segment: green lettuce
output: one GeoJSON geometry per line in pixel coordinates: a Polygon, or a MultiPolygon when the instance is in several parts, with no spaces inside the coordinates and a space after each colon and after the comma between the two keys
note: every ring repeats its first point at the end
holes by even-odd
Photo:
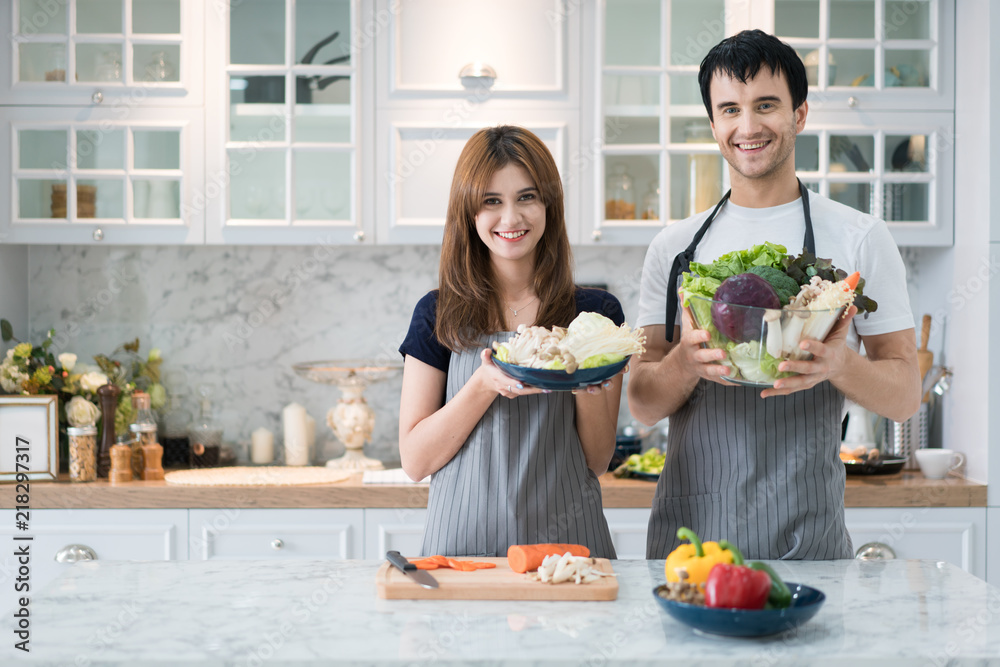
{"type": "Polygon", "coordinates": [[[599,367],[614,364],[623,360],[625,356],[618,354],[595,354],[584,359],[578,366],[579,368],[583,369],[599,367]]]}
{"type": "Polygon", "coordinates": [[[737,344],[732,342],[726,345],[729,359],[738,370],[743,378],[753,382],[769,383],[782,377],[786,377],[791,374],[777,370],[781,360],[770,355],[761,345],[759,341],[755,340],[737,344]]]}

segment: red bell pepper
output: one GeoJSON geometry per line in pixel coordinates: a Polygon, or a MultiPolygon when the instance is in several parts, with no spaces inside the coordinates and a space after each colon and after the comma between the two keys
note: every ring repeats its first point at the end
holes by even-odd
{"type": "Polygon", "coordinates": [[[767,572],[756,570],[742,564],[744,559],[737,549],[726,541],[720,541],[720,547],[726,548],[734,552],[734,564],[717,564],[711,570],[705,584],[705,603],[707,607],[758,610],[764,608],[772,588],[772,580],[767,572]]]}

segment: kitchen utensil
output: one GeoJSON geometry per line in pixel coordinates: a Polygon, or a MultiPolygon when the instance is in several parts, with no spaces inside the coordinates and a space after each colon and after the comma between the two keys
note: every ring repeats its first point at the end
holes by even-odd
{"type": "MultiPolygon", "coordinates": [[[[921,335],[921,344],[917,351],[918,364],[921,381],[925,378],[933,366],[934,354],[927,349],[931,326],[931,315],[926,313],[923,317],[921,335]]],[[[925,392],[922,396],[922,402],[926,403],[929,399],[929,394],[925,392]]]]}
{"type": "Polygon", "coordinates": [[[564,370],[557,370],[541,369],[515,365],[503,362],[493,356],[492,362],[509,376],[531,386],[552,391],[567,391],[602,382],[616,375],[628,363],[630,356],[619,362],[603,366],[578,370],[573,373],[568,373],[564,370]]]}
{"type": "MultiPolygon", "coordinates": [[[[246,76],[247,86],[244,93],[244,98],[247,103],[285,103],[285,75],[271,75],[269,76],[246,76]]],[[[310,76],[297,76],[296,81],[296,103],[303,104],[312,103],[312,90],[322,90],[335,81],[349,77],[339,75],[329,76],[314,75],[310,76]]],[[[338,30],[311,47],[303,57],[300,64],[310,64],[320,49],[336,39],[340,35],[338,30]]],[[[327,61],[323,65],[331,65],[350,60],[350,53],[327,61]]]]}
{"type": "MultiPolygon", "coordinates": [[[[513,600],[557,600],[608,601],[617,599],[619,585],[615,576],[608,576],[587,584],[577,584],[569,582],[558,584],[542,583],[528,574],[517,573],[510,569],[506,558],[492,557],[474,557],[475,561],[496,563],[496,568],[466,572],[445,568],[432,571],[440,587],[436,589],[426,589],[416,583],[398,569],[385,561],[376,574],[376,590],[378,598],[389,599],[513,600]]],[[[613,575],[612,563],[607,559],[597,558],[592,568],[613,575]]]]}
{"type": "Polygon", "coordinates": [[[391,551],[386,552],[387,560],[406,575],[413,581],[423,587],[429,589],[434,589],[438,588],[438,583],[436,579],[426,571],[418,569],[397,551],[391,551]]]}
{"type": "Polygon", "coordinates": [[[854,446],[864,446],[869,449],[876,448],[872,413],[856,403],[851,403],[848,412],[847,430],[842,443],[854,446]]]}
{"type": "Polygon", "coordinates": [[[654,598],[667,613],[676,620],[697,630],[705,633],[736,637],[757,637],[778,634],[803,624],[817,613],[825,600],[825,594],[815,588],[790,582],[785,582],[793,595],[790,607],[782,609],[748,610],[709,607],[679,602],[661,597],[659,591],[663,586],[653,589],[654,598]]]}
{"type": "Polygon", "coordinates": [[[930,448],[919,450],[915,453],[921,471],[927,479],[943,479],[952,471],[961,467],[965,462],[964,454],[948,449],[942,449],[930,448]]]}
{"type": "Polygon", "coordinates": [[[102,415],[102,438],[97,459],[97,476],[101,478],[108,478],[111,467],[111,449],[115,444],[115,437],[114,418],[117,407],[117,401],[121,391],[117,386],[110,382],[97,389],[102,415]]]}
{"type": "Polygon", "coordinates": [[[921,403],[918,413],[903,422],[897,422],[880,417],[882,431],[881,450],[884,457],[902,459],[912,464],[912,455],[914,451],[927,447],[929,443],[929,431],[930,407],[929,403],[921,403]]]}
{"type": "MultiPolygon", "coordinates": [[[[939,366],[935,366],[924,376],[922,386],[922,395],[927,395],[933,390],[936,395],[941,395],[945,392],[937,390],[936,385],[950,373],[945,367],[939,366]]],[[[947,380],[945,382],[945,391],[948,387],[947,380]]]]}
{"type": "Polygon", "coordinates": [[[885,475],[898,473],[902,470],[907,461],[905,458],[880,458],[874,461],[844,461],[845,470],[848,475],[885,475]]]}

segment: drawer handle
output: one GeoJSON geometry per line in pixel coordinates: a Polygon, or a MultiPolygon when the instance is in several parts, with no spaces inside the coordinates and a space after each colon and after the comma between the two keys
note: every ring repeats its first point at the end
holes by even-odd
{"type": "Polygon", "coordinates": [[[281,550],[284,546],[284,542],[280,539],[273,539],[270,544],[271,548],[275,550],[281,550]]]}
{"type": "Polygon", "coordinates": [[[884,543],[876,542],[872,542],[862,545],[857,551],[855,557],[858,560],[884,560],[895,559],[896,555],[893,549],[884,543]]]}
{"type": "Polygon", "coordinates": [[[72,563],[80,561],[92,561],[98,559],[96,552],[86,545],[75,544],[71,544],[58,551],[55,555],[55,561],[65,563],[72,563]]]}

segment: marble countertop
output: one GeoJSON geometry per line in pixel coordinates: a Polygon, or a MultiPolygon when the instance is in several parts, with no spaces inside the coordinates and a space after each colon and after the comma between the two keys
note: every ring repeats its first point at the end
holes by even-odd
{"type": "MultiPolygon", "coordinates": [[[[251,508],[425,508],[427,503],[429,484],[362,484],[360,472],[347,480],[333,484],[297,486],[227,487],[198,487],[173,485],[163,481],[135,481],[113,486],[104,480],[88,483],[71,483],[64,475],[59,482],[33,482],[31,486],[32,509],[195,508],[242,507],[251,508]]],[[[955,476],[940,480],[928,480],[918,471],[904,471],[898,474],[874,476],[848,476],[845,491],[845,507],[986,507],[987,485],[955,476]]],[[[609,473],[601,476],[603,503],[605,508],[650,508],[656,482],[636,479],[618,479],[609,473]]],[[[15,485],[0,485],[0,509],[15,507],[15,485]]]]}
{"type": "Polygon", "coordinates": [[[75,564],[30,602],[31,654],[13,651],[13,621],[7,613],[0,622],[0,664],[12,656],[20,663],[100,666],[104,664],[283,665],[484,665],[497,666],[664,665],[877,665],[881,667],[927,665],[1000,665],[1000,590],[947,563],[931,561],[862,561],[778,562],[773,565],[786,580],[813,585],[828,596],[817,616],[797,630],[766,638],[738,639],[699,635],[665,615],[650,591],[663,581],[663,561],[614,561],[620,584],[619,599],[609,602],[440,601],[381,600],[375,597],[376,561],[287,561],[82,562],[75,564]]]}

